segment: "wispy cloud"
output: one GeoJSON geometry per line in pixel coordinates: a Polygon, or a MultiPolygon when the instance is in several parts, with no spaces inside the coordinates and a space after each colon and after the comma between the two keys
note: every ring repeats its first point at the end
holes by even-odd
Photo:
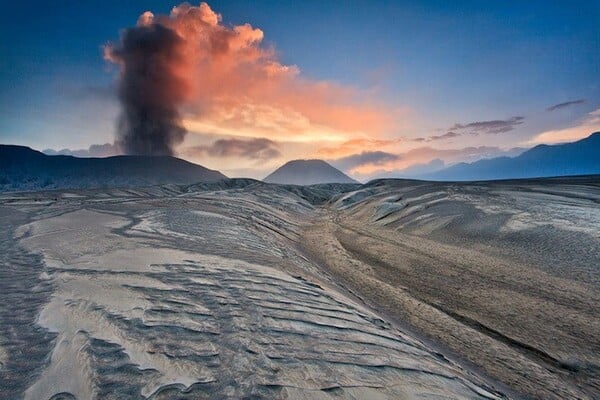
{"type": "Polygon", "coordinates": [[[442,140],[454,138],[461,136],[462,136],[462,133],[458,133],[453,131],[450,131],[446,133],[441,135],[434,135],[427,137],[422,137],[414,138],[413,141],[420,142],[424,142],[442,140]]]}
{"type": "Polygon", "coordinates": [[[438,135],[433,135],[426,137],[420,137],[411,139],[416,142],[424,142],[439,141],[456,138],[464,135],[495,134],[503,133],[511,131],[524,122],[525,118],[521,116],[516,116],[503,120],[497,120],[481,121],[466,123],[457,123],[447,129],[446,133],[438,135]]]}
{"type": "Polygon", "coordinates": [[[210,145],[193,146],[185,148],[181,150],[182,155],[194,157],[197,156],[207,155],[220,158],[227,157],[240,157],[255,160],[268,160],[280,157],[281,153],[276,142],[265,138],[256,138],[247,140],[234,138],[232,139],[221,139],[217,140],[210,145]]]}
{"type": "Polygon", "coordinates": [[[569,101],[561,103],[556,104],[547,108],[546,111],[552,112],[561,109],[575,105],[581,104],[585,102],[587,100],[583,99],[579,99],[577,100],[569,101]]]}
{"type": "Polygon", "coordinates": [[[447,129],[446,133],[438,135],[433,135],[426,137],[420,137],[411,139],[416,142],[424,142],[439,141],[456,138],[464,135],[497,134],[508,132],[514,130],[516,127],[524,122],[525,118],[521,116],[515,116],[504,120],[499,120],[479,121],[467,123],[457,123],[447,129]]]}
{"type": "Polygon", "coordinates": [[[524,122],[525,117],[519,116],[515,116],[504,120],[495,120],[472,122],[464,124],[458,123],[448,129],[448,133],[453,132],[459,132],[456,134],[466,133],[475,135],[482,134],[496,134],[508,132],[514,130],[516,127],[524,122]]]}
{"type": "Polygon", "coordinates": [[[435,141],[436,140],[441,140],[453,138],[460,136],[461,136],[461,134],[456,132],[450,131],[446,133],[441,135],[434,135],[429,137],[428,139],[431,140],[435,141]]]}

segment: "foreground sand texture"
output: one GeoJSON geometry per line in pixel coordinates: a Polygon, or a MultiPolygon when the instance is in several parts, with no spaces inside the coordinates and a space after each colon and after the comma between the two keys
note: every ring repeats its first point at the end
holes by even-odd
{"type": "Polygon", "coordinates": [[[136,190],[92,190],[3,194],[0,199],[0,398],[50,399],[189,398],[387,399],[438,398],[496,399],[509,397],[552,398],[593,398],[598,396],[599,337],[600,183],[595,179],[484,184],[441,184],[410,181],[381,181],[366,185],[323,185],[307,188],[271,185],[243,179],[212,184],[160,186],[136,190]]]}
{"type": "Polygon", "coordinates": [[[472,364],[530,398],[556,399],[575,398],[600,398],[600,180],[596,178],[565,179],[449,184],[412,181],[380,181],[339,197],[305,233],[304,245],[336,279],[392,320],[403,321],[472,364]]]}

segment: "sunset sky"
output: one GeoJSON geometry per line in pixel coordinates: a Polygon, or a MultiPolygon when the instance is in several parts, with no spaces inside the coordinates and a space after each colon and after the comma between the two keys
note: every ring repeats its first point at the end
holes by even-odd
{"type": "Polygon", "coordinates": [[[121,108],[117,91],[127,58],[121,36],[125,28],[163,26],[177,33],[180,40],[166,62],[169,72],[178,79],[177,84],[166,83],[187,134],[175,149],[175,155],[231,175],[261,178],[288,159],[323,158],[360,180],[498,155],[513,155],[536,144],[576,140],[600,129],[600,1],[302,1],[216,1],[188,5],[170,1],[56,1],[3,3],[0,15],[0,143],[23,144],[39,150],[82,150],[75,155],[111,155],[121,151],[112,145],[121,108]]]}

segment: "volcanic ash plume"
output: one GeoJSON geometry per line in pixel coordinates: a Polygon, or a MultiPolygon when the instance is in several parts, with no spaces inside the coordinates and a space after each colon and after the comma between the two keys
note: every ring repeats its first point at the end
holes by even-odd
{"type": "Polygon", "coordinates": [[[264,32],[247,24],[229,26],[222,23],[222,18],[205,3],[195,6],[184,3],[174,7],[168,15],[154,14],[147,11],[140,16],[135,27],[124,30],[119,43],[105,46],[105,58],[120,67],[119,92],[123,108],[117,141],[123,142],[124,151],[131,154],[172,154],[175,146],[182,142],[185,134],[180,113],[190,130],[206,133],[296,141],[319,140],[325,137],[335,140],[353,135],[378,134],[389,131],[395,126],[396,112],[374,101],[363,93],[353,88],[326,81],[317,81],[301,77],[297,66],[281,64],[273,47],[263,44],[264,32]]]}
{"type": "Polygon", "coordinates": [[[186,133],[177,108],[184,101],[188,85],[178,72],[180,66],[184,63],[183,52],[183,40],[175,31],[161,24],[144,24],[141,17],[138,26],[124,30],[120,42],[116,45],[105,46],[105,59],[120,65],[119,89],[119,98],[122,105],[122,111],[118,124],[118,141],[122,143],[124,152],[128,154],[145,155],[174,155],[174,147],[182,142],[186,133]]]}

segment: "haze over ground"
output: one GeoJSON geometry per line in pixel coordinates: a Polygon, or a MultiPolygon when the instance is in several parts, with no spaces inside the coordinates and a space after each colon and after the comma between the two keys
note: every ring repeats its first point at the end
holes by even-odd
{"type": "MultiPolygon", "coordinates": [[[[203,182],[213,182],[228,179],[222,173],[170,156],[115,156],[103,158],[83,158],[66,155],[47,155],[25,147],[0,144],[0,191],[19,191],[76,188],[137,187],[161,184],[189,184],[203,182]]],[[[588,137],[572,143],[549,145],[539,145],[515,157],[501,157],[482,160],[472,163],[462,163],[446,168],[441,165],[434,166],[430,163],[427,168],[415,168],[410,174],[406,171],[406,178],[453,181],[488,180],[600,174],[600,133],[596,132],[588,137]]],[[[323,160],[292,160],[281,166],[264,178],[263,182],[279,184],[308,185],[332,183],[359,183],[323,160]]],[[[385,174],[379,178],[391,178],[395,174],[385,174]]]]}

